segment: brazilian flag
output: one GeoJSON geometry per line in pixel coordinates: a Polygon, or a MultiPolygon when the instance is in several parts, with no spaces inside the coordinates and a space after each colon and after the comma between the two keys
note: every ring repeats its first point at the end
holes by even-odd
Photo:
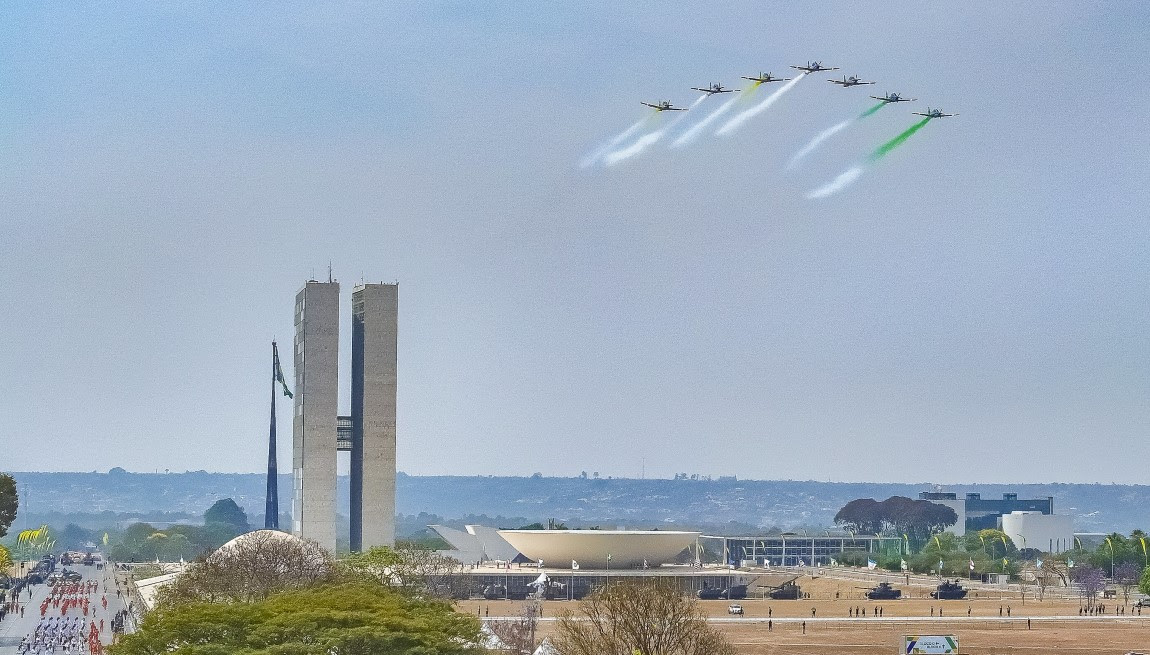
{"type": "Polygon", "coordinates": [[[278,352],[278,348],[273,341],[273,348],[274,370],[275,380],[281,384],[283,388],[283,394],[289,398],[294,398],[293,394],[289,389],[286,383],[285,378],[280,363],[278,352]]]}

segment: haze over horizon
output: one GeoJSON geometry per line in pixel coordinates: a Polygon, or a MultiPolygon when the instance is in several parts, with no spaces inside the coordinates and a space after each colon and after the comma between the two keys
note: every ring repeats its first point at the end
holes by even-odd
{"type": "MultiPolygon", "coordinates": [[[[899,5],[826,2],[816,12],[781,3],[692,3],[649,10],[627,3],[352,5],[13,5],[0,29],[2,270],[0,436],[3,470],[212,470],[258,472],[265,466],[271,338],[291,352],[293,295],[308,277],[326,278],[329,261],[342,285],[341,395],[348,406],[350,288],[359,280],[400,282],[398,468],[411,474],[600,475],[665,478],[682,471],[753,479],[965,483],[1135,482],[1144,481],[1150,419],[1150,129],[1150,89],[1139,83],[1150,4],[1132,2],[1007,5],[989,2],[899,5]],[[664,142],[607,170],[578,168],[579,159],[644,115],[640,100],[694,101],[692,87],[816,60],[879,84],[844,90],[812,75],[732,136],[669,151],[664,142]],[[929,105],[961,116],[933,121],[848,190],[816,202],[803,198],[908,126],[929,105]],[[868,107],[866,96],[894,91],[919,100],[882,109],[787,171],[786,164],[812,136],[868,107]]],[[[280,471],[290,471],[291,404],[280,397],[280,471]]],[[[706,114],[688,116],[668,143],[706,114]]]]}

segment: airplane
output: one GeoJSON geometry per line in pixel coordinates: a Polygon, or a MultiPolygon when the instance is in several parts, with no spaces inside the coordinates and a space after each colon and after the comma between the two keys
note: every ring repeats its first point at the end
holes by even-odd
{"type": "Polygon", "coordinates": [[[739,91],[738,89],[723,89],[721,83],[715,83],[706,88],[691,87],[691,89],[705,93],[709,95],[726,93],[730,92],[739,91]]]}
{"type": "Polygon", "coordinates": [[[882,101],[885,103],[895,103],[909,101],[914,101],[917,99],[909,99],[901,97],[899,93],[891,93],[883,97],[875,96],[870,96],[871,98],[882,101]]]}
{"type": "Polygon", "coordinates": [[[806,66],[792,66],[790,67],[808,73],[813,73],[823,71],[839,70],[837,67],[825,67],[821,65],[821,62],[816,61],[815,63],[807,62],[806,66]]]}
{"type": "Polygon", "coordinates": [[[756,76],[751,77],[743,76],[741,78],[758,83],[766,83],[782,81],[787,81],[791,78],[781,78],[773,77],[770,72],[764,74],[761,72],[756,76]]]}
{"type": "Polygon", "coordinates": [[[923,116],[931,119],[935,118],[939,118],[956,116],[959,114],[946,114],[937,109],[931,109],[928,107],[927,113],[912,112],[915,115],[923,116]]]}
{"type": "Polygon", "coordinates": [[[862,85],[875,84],[875,82],[871,82],[863,81],[856,76],[852,76],[848,77],[844,76],[843,80],[833,80],[835,79],[828,80],[845,88],[857,85],[862,85]]]}
{"type": "Polygon", "coordinates": [[[669,110],[672,111],[686,111],[686,108],[677,108],[672,106],[669,100],[665,100],[653,104],[645,102],[641,102],[641,104],[652,108],[659,112],[669,110]]]}

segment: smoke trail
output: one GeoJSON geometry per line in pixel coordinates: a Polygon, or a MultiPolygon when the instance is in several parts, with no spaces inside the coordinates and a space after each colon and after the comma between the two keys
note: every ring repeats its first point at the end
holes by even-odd
{"type": "MultiPolygon", "coordinates": [[[[810,199],[823,198],[843,190],[859,178],[867,168],[860,164],[853,167],[841,174],[829,183],[809,193],[806,197],[810,199]]],[[[907,140],[916,132],[927,124],[931,118],[927,117],[913,125],[903,132],[874,150],[869,156],[867,161],[871,164],[876,163],[907,140]]]]}
{"type": "MultiPolygon", "coordinates": [[[[638,155],[662,139],[664,135],[687,116],[687,112],[682,112],[665,126],[660,129],[642,136],[633,143],[626,147],[609,153],[603,157],[604,165],[612,166],[624,160],[638,155]]],[[[708,97],[703,95],[690,105],[689,109],[693,109],[708,97]]]]}
{"type": "Polygon", "coordinates": [[[638,121],[587,156],[580,161],[580,168],[586,168],[592,165],[613,148],[632,136],[637,132],[657,114],[651,113],[638,121]]]}
{"type": "Polygon", "coordinates": [[[707,116],[701,121],[691,127],[673,142],[670,147],[680,147],[694,142],[698,137],[709,125],[732,109],[736,102],[750,95],[762,83],[757,82],[740,93],[730,98],[707,116]]]}
{"type": "Polygon", "coordinates": [[[793,169],[804,158],[815,150],[825,141],[835,134],[849,127],[856,122],[872,115],[888,103],[880,102],[854,118],[846,120],[827,129],[817,135],[805,146],[792,157],[788,164],[788,169],[793,169]]]}
{"type": "Polygon", "coordinates": [[[863,173],[865,169],[862,165],[856,165],[838,176],[834,180],[819,188],[807,194],[806,199],[817,199],[826,197],[836,193],[846,188],[860,177],[863,173]]]}
{"type": "Polygon", "coordinates": [[[790,169],[794,168],[802,159],[815,150],[825,141],[835,134],[845,129],[854,123],[857,119],[852,118],[841,122],[825,130],[817,135],[805,146],[792,157],[787,166],[790,169]]]}
{"type": "Polygon", "coordinates": [[[858,116],[858,120],[859,119],[865,118],[875,113],[882,108],[888,103],[884,101],[880,101],[879,103],[864,112],[858,116]]]}
{"type": "Polygon", "coordinates": [[[872,162],[877,162],[903,143],[916,132],[927,124],[931,119],[927,117],[913,125],[902,133],[875,149],[868,158],[872,162]]]}
{"type": "Polygon", "coordinates": [[[807,74],[801,73],[785,84],[761,102],[754,106],[738,114],[721,127],[716,133],[718,135],[726,135],[731,133],[738,129],[746,121],[770,107],[774,102],[791,88],[807,74]]]}

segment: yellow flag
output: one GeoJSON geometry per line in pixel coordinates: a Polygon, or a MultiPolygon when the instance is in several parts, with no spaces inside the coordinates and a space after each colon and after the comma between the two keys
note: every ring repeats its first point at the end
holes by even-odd
{"type": "Polygon", "coordinates": [[[109,542],[109,535],[106,531],[103,536],[102,541],[104,546],[107,546],[109,542]]]}

